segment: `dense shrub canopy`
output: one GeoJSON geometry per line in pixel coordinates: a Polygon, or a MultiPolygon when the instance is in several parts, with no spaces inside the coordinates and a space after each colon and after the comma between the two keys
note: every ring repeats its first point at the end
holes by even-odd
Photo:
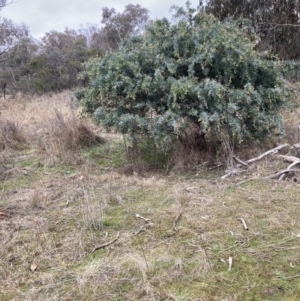
{"type": "Polygon", "coordinates": [[[275,62],[267,58],[267,54],[255,52],[255,42],[231,21],[220,22],[211,15],[199,13],[195,16],[195,11],[187,7],[187,14],[177,8],[177,21],[172,23],[166,19],[158,20],[151,23],[142,35],[126,39],[117,52],[108,54],[97,64],[97,69],[93,69],[94,78],[85,92],[84,104],[87,112],[91,113],[107,127],[114,127],[120,132],[135,137],[139,135],[149,135],[157,141],[165,141],[182,134],[189,124],[197,125],[204,136],[211,129],[218,135],[225,129],[231,137],[240,141],[247,137],[262,138],[281,123],[277,113],[284,103],[286,95],[283,82],[275,62]]]}

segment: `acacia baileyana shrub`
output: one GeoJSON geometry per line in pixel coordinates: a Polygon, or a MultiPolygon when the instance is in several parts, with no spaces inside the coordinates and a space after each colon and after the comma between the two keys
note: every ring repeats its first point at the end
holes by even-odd
{"type": "Polygon", "coordinates": [[[84,108],[106,127],[113,127],[118,131],[134,139],[146,135],[152,137],[157,144],[171,141],[175,137],[182,137],[191,124],[199,128],[199,142],[209,132],[218,137],[224,132],[236,141],[241,142],[247,138],[261,139],[276,129],[281,129],[279,111],[285,103],[287,96],[285,85],[276,62],[270,59],[266,53],[260,53],[255,50],[255,39],[249,37],[249,33],[229,21],[220,22],[212,16],[203,13],[193,14],[194,10],[187,7],[186,15],[182,9],[177,8],[177,21],[172,23],[166,19],[153,21],[141,36],[132,37],[123,42],[118,51],[106,55],[97,65],[96,72],[84,94],[84,108]]]}

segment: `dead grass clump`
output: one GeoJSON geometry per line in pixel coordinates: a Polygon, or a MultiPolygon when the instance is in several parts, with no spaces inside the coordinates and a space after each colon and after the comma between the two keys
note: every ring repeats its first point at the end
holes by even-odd
{"type": "Polygon", "coordinates": [[[292,111],[285,111],[283,114],[283,121],[285,126],[286,138],[287,142],[291,145],[295,144],[300,142],[300,127],[299,129],[300,121],[299,110],[296,110],[292,111]]]}
{"type": "Polygon", "coordinates": [[[77,151],[85,147],[90,147],[95,145],[104,143],[104,139],[94,134],[81,119],[77,116],[75,112],[72,112],[71,116],[66,117],[56,109],[54,116],[45,121],[43,125],[44,129],[44,136],[39,142],[40,149],[46,152],[47,154],[56,156],[61,157],[62,154],[69,151],[77,151]]]}
{"type": "Polygon", "coordinates": [[[84,226],[88,229],[95,230],[102,230],[103,228],[103,210],[105,206],[104,205],[101,201],[98,201],[95,195],[95,191],[92,189],[89,191],[85,189],[84,190],[84,197],[83,197],[81,205],[83,221],[84,226]]]}
{"type": "Polygon", "coordinates": [[[27,143],[26,135],[25,134],[23,128],[18,122],[11,120],[6,120],[0,121],[0,148],[4,150],[8,148],[16,150],[21,150],[25,148],[27,143]]]}
{"type": "Polygon", "coordinates": [[[42,202],[44,198],[43,198],[41,190],[39,188],[35,188],[37,189],[34,189],[29,199],[29,203],[31,208],[34,209],[40,208],[42,206],[42,202]]]}

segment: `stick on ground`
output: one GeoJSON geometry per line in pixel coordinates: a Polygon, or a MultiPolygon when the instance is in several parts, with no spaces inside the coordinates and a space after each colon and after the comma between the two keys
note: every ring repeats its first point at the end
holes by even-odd
{"type": "Polygon", "coordinates": [[[228,271],[231,271],[232,267],[233,260],[232,257],[229,257],[228,262],[229,266],[228,271]]]}
{"type": "Polygon", "coordinates": [[[239,221],[241,221],[243,225],[245,230],[248,230],[249,229],[244,219],[242,218],[238,218],[239,221]]]}
{"type": "Polygon", "coordinates": [[[246,161],[247,163],[251,163],[261,159],[265,157],[266,156],[276,154],[279,150],[284,148],[290,145],[288,144],[284,144],[280,145],[264,153],[257,157],[246,161]]]}
{"type": "Polygon", "coordinates": [[[119,232],[118,231],[116,238],[111,241],[98,246],[95,246],[91,253],[92,253],[102,248],[104,248],[112,244],[116,241],[117,241],[120,235],[119,236],[119,232]]]}
{"type": "Polygon", "coordinates": [[[249,164],[246,162],[245,162],[233,155],[233,158],[238,162],[243,165],[247,167],[249,167],[249,164]]]}
{"type": "Polygon", "coordinates": [[[136,214],[136,217],[141,219],[147,222],[151,221],[151,219],[147,218],[144,217],[138,214],[136,214]]]}
{"type": "Polygon", "coordinates": [[[273,175],[267,177],[267,178],[272,179],[274,179],[281,176],[283,174],[293,172],[299,173],[300,171],[300,169],[286,169],[284,170],[283,170],[273,175]]]}
{"type": "Polygon", "coordinates": [[[182,215],[183,211],[183,209],[181,208],[179,213],[176,217],[173,223],[173,230],[177,232],[177,229],[176,224],[182,215]]]}

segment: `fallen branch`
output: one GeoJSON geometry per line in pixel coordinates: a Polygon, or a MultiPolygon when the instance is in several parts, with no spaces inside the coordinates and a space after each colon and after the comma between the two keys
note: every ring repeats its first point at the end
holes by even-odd
{"type": "Polygon", "coordinates": [[[287,169],[291,169],[293,167],[298,164],[300,164],[300,159],[296,157],[292,156],[283,155],[279,155],[279,157],[284,159],[284,160],[288,162],[292,162],[293,163],[289,165],[287,169]]]}
{"type": "Polygon", "coordinates": [[[281,175],[286,173],[295,172],[300,173],[300,169],[286,169],[284,170],[283,170],[279,172],[274,175],[272,175],[265,178],[271,179],[274,179],[281,176],[281,175]]]}
{"type": "Polygon", "coordinates": [[[247,171],[246,169],[243,170],[235,169],[233,170],[232,170],[226,174],[221,177],[221,179],[224,179],[237,173],[241,173],[247,171]]]}
{"type": "Polygon", "coordinates": [[[176,233],[177,231],[176,224],[182,215],[182,214],[184,210],[181,208],[179,213],[176,217],[173,223],[173,229],[176,233]]]}
{"type": "Polygon", "coordinates": [[[244,219],[242,218],[238,218],[238,220],[242,222],[243,225],[245,230],[246,230],[250,229],[248,228],[246,223],[244,219]]]}
{"type": "Polygon", "coordinates": [[[296,161],[289,165],[287,169],[290,169],[298,164],[300,164],[300,160],[296,161]]]}
{"type": "Polygon", "coordinates": [[[280,181],[284,180],[284,179],[286,175],[284,172],[283,175],[282,173],[278,180],[280,181]]]}
{"type": "Polygon", "coordinates": [[[292,156],[282,155],[278,155],[278,157],[283,158],[285,161],[290,162],[300,162],[300,159],[296,157],[292,156]]]}
{"type": "Polygon", "coordinates": [[[112,244],[117,241],[120,235],[119,236],[119,232],[118,231],[116,238],[111,241],[95,247],[94,248],[91,253],[92,253],[98,250],[106,247],[112,244]]]}
{"type": "Polygon", "coordinates": [[[277,156],[283,159],[288,162],[292,162],[287,168],[279,172],[274,175],[272,175],[266,178],[270,178],[273,179],[279,177],[279,181],[283,180],[286,176],[287,173],[294,172],[299,172],[300,170],[295,169],[291,169],[298,164],[300,164],[300,159],[294,156],[282,155],[277,156]]]}
{"type": "MultiPolygon", "coordinates": [[[[262,159],[263,158],[267,156],[276,154],[280,150],[284,148],[289,146],[289,144],[282,144],[266,152],[265,152],[257,157],[250,159],[246,161],[242,161],[242,160],[233,155],[232,158],[236,160],[239,164],[237,164],[235,169],[234,169],[227,171],[227,173],[220,178],[223,179],[224,179],[238,173],[241,173],[247,171],[249,167],[249,164],[262,159]],[[238,168],[242,166],[247,167],[243,169],[240,168],[238,168]]],[[[299,158],[288,156],[281,156],[285,159],[292,160],[291,162],[296,165],[296,164],[300,163],[300,159],[295,163],[295,160],[299,158]]],[[[295,165],[291,165],[290,168],[294,166],[295,165]]]]}
{"type": "Polygon", "coordinates": [[[269,155],[271,155],[275,154],[280,150],[290,145],[288,144],[284,144],[280,145],[266,152],[255,158],[250,159],[245,162],[250,163],[251,163],[259,160],[269,155]]]}
{"type": "Polygon", "coordinates": [[[249,164],[246,162],[245,162],[233,155],[232,157],[238,162],[243,165],[247,167],[249,167],[249,164]]]}
{"type": "Polygon", "coordinates": [[[139,215],[140,214],[136,214],[136,217],[141,219],[147,222],[151,221],[151,219],[149,219],[139,215]]]}

